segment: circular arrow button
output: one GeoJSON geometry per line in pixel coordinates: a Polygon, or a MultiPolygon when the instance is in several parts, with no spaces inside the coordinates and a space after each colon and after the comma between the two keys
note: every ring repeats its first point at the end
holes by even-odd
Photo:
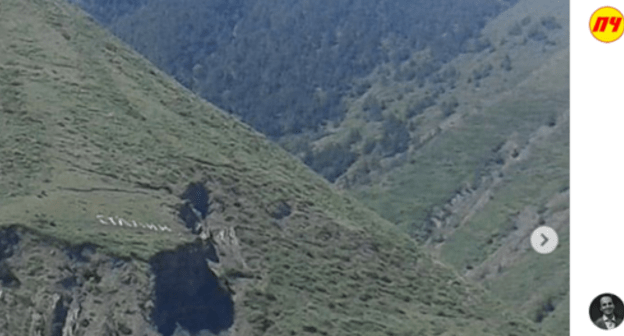
{"type": "Polygon", "coordinates": [[[558,244],[558,236],[556,232],[551,228],[547,226],[540,226],[534,230],[531,236],[531,244],[534,250],[541,254],[548,254],[554,251],[558,244]]]}

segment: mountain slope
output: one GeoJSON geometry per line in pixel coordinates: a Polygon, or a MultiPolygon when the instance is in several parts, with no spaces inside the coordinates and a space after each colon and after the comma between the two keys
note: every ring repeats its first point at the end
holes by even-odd
{"type": "Polygon", "coordinates": [[[60,1],[28,0],[3,0],[0,9],[0,46],[5,52],[0,55],[0,266],[0,330],[8,335],[130,335],[214,334],[228,331],[230,335],[290,335],[308,333],[327,335],[540,335],[530,322],[445,266],[432,260],[407,236],[347,195],[341,194],[299,162],[243,124],[190,93],[87,19],[79,10],[60,1]]]}
{"type": "MultiPolygon", "coordinates": [[[[409,109],[434,91],[433,82],[411,93],[403,93],[399,85],[374,85],[368,92],[386,105],[386,112],[393,111],[409,131],[411,140],[404,152],[385,157],[374,151],[369,156],[354,164],[337,182],[386,219],[398,224],[432,249],[433,253],[471,279],[481,282],[498,297],[515,306],[544,329],[559,335],[567,335],[569,299],[569,36],[567,4],[556,1],[524,0],[488,23],[482,31],[483,37],[493,42],[493,48],[471,55],[463,55],[449,62],[448,66],[458,70],[455,88],[439,94],[437,99],[447,103],[428,106],[412,116],[409,109]],[[529,247],[530,233],[539,225],[548,225],[558,232],[561,242],[555,253],[545,256],[537,254],[529,247]]],[[[346,134],[350,128],[359,127],[366,111],[358,108],[362,100],[353,103],[354,108],[336,134],[346,134]]]]}
{"type": "MultiPolygon", "coordinates": [[[[235,114],[261,132],[275,139],[284,135],[314,132],[326,122],[340,120],[344,117],[343,97],[353,89],[355,79],[366,75],[381,63],[399,64],[412,53],[428,46],[435,49],[436,61],[426,65],[432,70],[464,50],[466,44],[475,39],[484,23],[517,1],[421,1],[417,3],[410,1],[264,1],[248,0],[203,2],[195,0],[170,1],[152,0],[140,8],[130,10],[114,2],[76,0],[88,11],[120,37],[166,72],[207,100],[235,114]],[[444,33],[445,39],[436,38],[444,33]]],[[[430,74],[428,70],[418,74],[419,80],[430,74]]]]}

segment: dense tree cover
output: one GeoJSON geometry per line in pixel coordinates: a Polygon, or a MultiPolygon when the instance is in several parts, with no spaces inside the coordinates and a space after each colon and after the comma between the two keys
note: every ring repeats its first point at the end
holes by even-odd
{"type": "Polygon", "coordinates": [[[129,15],[133,13],[148,2],[148,0],[135,0],[131,1],[123,0],[69,0],[69,2],[76,3],[80,6],[98,21],[105,25],[110,25],[115,20],[125,15],[129,15]]]}
{"type": "Polygon", "coordinates": [[[388,157],[398,153],[404,152],[408,149],[410,141],[410,135],[404,123],[391,114],[388,119],[385,120],[383,124],[383,137],[380,142],[382,154],[384,157],[388,157]]]}
{"type": "Polygon", "coordinates": [[[351,151],[349,149],[347,145],[340,143],[334,143],[325,147],[321,152],[317,153],[308,152],[304,160],[305,163],[314,170],[325,177],[331,182],[333,182],[347,170],[357,159],[357,155],[351,151]]]}
{"type": "MultiPolygon", "coordinates": [[[[183,0],[142,0],[131,5],[118,0],[77,0],[101,22],[108,25],[114,32],[184,84],[208,100],[236,114],[260,131],[274,138],[316,128],[324,121],[341,119],[346,111],[341,102],[346,92],[353,92],[354,79],[366,75],[380,64],[388,63],[399,69],[412,53],[430,47],[435,60],[422,67],[408,67],[396,72],[398,81],[425,78],[459,53],[484,47],[478,36],[486,21],[517,1],[476,0],[466,1],[440,0],[413,1],[359,0],[279,0],[271,1],[249,0],[219,0],[215,1],[183,0]]],[[[378,119],[376,109],[372,109],[372,119],[378,119]]]]}
{"type": "MultiPolygon", "coordinates": [[[[80,5],[99,21],[177,80],[207,100],[236,115],[256,129],[283,144],[305,134],[319,134],[324,124],[342,120],[348,107],[344,98],[349,97],[351,101],[366,94],[362,107],[364,120],[371,122],[382,122],[381,138],[367,142],[363,152],[354,152],[348,144],[334,144],[317,151],[312,151],[309,143],[296,142],[287,146],[293,154],[298,154],[310,167],[331,181],[339,177],[362,155],[376,150],[383,158],[407,151],[411,139],[406,127],[390,114],[384,114],[385,103],[368,91],[377,80],[382,84],[401,83],[420,88],[428,82],[430,94],[408,104],[405,115],[408,119],[439,103],[438,96],[455,86],[460,70],[443,65],[461,53],[476,52],[492,47],[490,41],[480,37],[480,30],[488,20],[514,4],[518,0],[472,0],[462,1],[444,0],[398,1],[376,0],[270,0],[140,0],[129,2],[118,0],[72,0],[80,5]]],[[[493,70],[490,65],[473,72],[475,86],[493,70]]],[[[558,27],[554,19],[544,18],[541,26],[550,30],[558,27]]],[[[445,115],[453,114],[457,102],[442,106],[445,115]]],[[[532,28],[529,38],[539,40],[543,31],[532,28]]],[[[527,30],[529,22],[517,23],[518,31],[527,30]]],[[[509,60],[498,65],[507,70],[512,69],[509,60]]]]}

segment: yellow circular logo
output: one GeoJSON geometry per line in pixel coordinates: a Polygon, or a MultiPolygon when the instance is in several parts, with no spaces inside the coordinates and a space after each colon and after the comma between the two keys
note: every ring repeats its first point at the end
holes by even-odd
{"type": "Polygon", "coordinates": [[[612,7],[601,7],[592,14],[589,25],[590,31],[595,38],[602,42],[609,43],[618,40],[622,35],[624,31],[624,17],[620,11],[612,7]]]}

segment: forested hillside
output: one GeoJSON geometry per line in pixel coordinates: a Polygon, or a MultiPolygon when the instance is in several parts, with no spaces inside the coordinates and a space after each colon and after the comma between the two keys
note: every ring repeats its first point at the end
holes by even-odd
{"type": "Polygon", "coordinates": [[[439,67],[462,52],[479,50],[490,46],[489,41],[479,39],[479,33],[487,21],[517,1],[482,1],[363,1],[260,1],[254,0],[214,1],[183,0],[179,1],[157,0],[147,2],[143,8],[130,7],[123,2],[97,1],[84,2],[84,7],[120,37],[183,84],[215,104],[237,115],[258,130],[274,138],[307,130],[315,132],[324,121],[341,121],[347,110],[341,99],[350,92],[362,93],[362,88],[355,89],[355,79],[368,75],[377,65],[389,63],[396,69],[415,52],[431,48],[432,58],[404,71],[401,79],[423,82],[439,67]]]}
{"type": "Polygon", "coordinates": [[[569,118],[569,2],[556,0],[482,1],[247,1],[180,1],[146,0],[134,5],[100,0],[76,0],[97,19],[185,86],[263,132],[339,188],[347,191],[412,237],[461,274],[479,283],[508,303],[521,308],[525,315],[545,330],[565,335],[568,318],[569,118]],[[526,239],[537,225],[548,225],[559,231],[561,247],[547,259],[533,253],[526,239]]]}

